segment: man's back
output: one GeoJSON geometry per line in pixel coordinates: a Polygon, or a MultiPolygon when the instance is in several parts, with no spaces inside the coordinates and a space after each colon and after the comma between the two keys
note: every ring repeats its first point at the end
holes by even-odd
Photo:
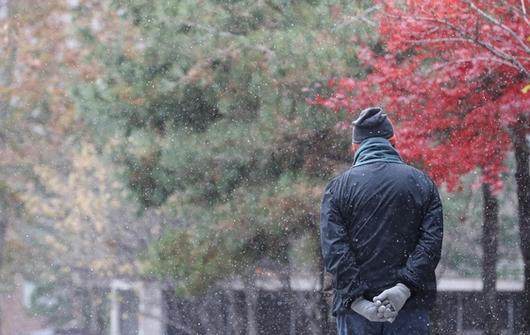
{"type": "Polygon", "coordinates": [[[330,182],[326,188],[321,207],[321,244],[327,270],[333,275],[334,297],[333,314],[349,310],[352,302],[360,297],[370,300],[382,291],[399,283],[405,284],[412,293],[407,305],[419,304],[429,309],[435,301],[436,287],[434,270],[440,258],[442,238],[442,207],[436,187],[430,178],[422,172],[402,162],[401,157],[385,138],[368,138],[356,153],[353,167],[330,182]]]}
{"type": "MultiPolygon", "coordinates": [[[[360,275],[362,280],[371,284],[365,294],[374,296],[389,287],[394,285],[398,277],[398,272],[405,264],[410,254],[414,251],[420,236],[420,228],[429,205],[431,199],[434,186],[431,180],[422,172],[404,163],[392,162],[376,162],[353,167],[340,176],[334,179],[340,211],[350,238],[352,250],[355,256],[357,264],[361,269],[360,275]]],[[[431,281],[427,282],[425,289],[435,290],[434,276],[431,281]]]]}

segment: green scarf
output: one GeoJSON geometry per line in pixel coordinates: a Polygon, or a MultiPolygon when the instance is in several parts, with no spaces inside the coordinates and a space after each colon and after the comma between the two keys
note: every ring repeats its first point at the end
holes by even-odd
{"type": "Polygon", "coordinates": [[[353,166],[358,166],[375,162],[388,162],[403,163],[403,162],[399,154],[396,150],[390,143],[387,139],[380,137],[373,137],[367,139],[363,141],[354,156],[353,166]]]}

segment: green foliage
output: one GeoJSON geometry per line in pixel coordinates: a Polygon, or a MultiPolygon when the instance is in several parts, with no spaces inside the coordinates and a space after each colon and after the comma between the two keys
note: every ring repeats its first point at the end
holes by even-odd
{"type": "MultiPolygon", "coordinates": [[[[291,239],[305,236],[309,238],[317,236],[318,201],[320,197],[321,188],[319,181],[292,175],[284,175],[269,185],[241,187],[234,191],[232,199],[215,206],[209,213],[192,203],[186,203],[181,206],[181,216],[187,223],[166,235],[151,247],[148,257],[148,268],[146,272],[163,278],[169,276],[175,280],[177,291],[182,294],[193,294],[205,289],[216,281],[232,274],[244,273],[266,258],[277,269],[287,265],[289,258],[291,239]]],[[[306,259],[310,265],[315,259],[306,259]]],[[[314,248],[316,244],[306,241],[314,248]]],[[[312,256],[318,254],[313,251],[312,256]]]]}
{"type": "Polygon", "coordinates": [[[173,278],[180,293],[194,293],[232,273],[249,274],[264,258],[278,265],[287,263],[291,242],[307,233],[315,236],[321,188],[338,166],[349,163],[350,133],[334,127],[345,115],[324,113],[305,102],[326,87],[319,82],[339,74],[356,73],[351,33],[368,31],[360,24],[352,24],[348,18],[362,10],[363,5],[345,2],[336,8],[323,1],[200,1],[163,1],[129,0],[112,1],[112,5],[127,23],[140,32],[130,46],[123,37],[110,44],[101,42],[87,30],[83,29],[86,43],[92,46],[94,59],[103,64],[101,77],[93,82],[79,82],[73,92],[78,109],[97,134],[103,152],[110,154],[122,173],[131,191],[143,206],[161,206],[174,212],[185,223],[152,246],[148,258],[150,273],[173,278]],[[338,7],[346,14],[335,13],[338,7]]]}
{"type": "Polygon", "coordinates": [[[47,317],[51,325],[64,326],[69,321],[75,319],[72,298],[69,294],[73,292],[63,287],[59,288],[56,284],[50,281],[37,284],[34,289],[30,297],[30,312],[39,315],[47,317]]]}
{"type": "Polygon", "coordinates": [[[108,297],[108,290],[97,288],[90,289],[76,286],[68,276],[57,277],[52,275],[51,277],[44,275],[34,279],[31,287],[28,312],[35,316],[37,315],[45,318],[49,324],[59,328],[84,328],[88,326],[87,321],[93,318],[98,324],[100,333],[109,333],[110,318],[110,301],[108,297]]]}
{"type": "MultiPolygon", "coordinates": [[[[150,250],[149,257],[158,261],[148,263],[147,273],[153,274],[164,277],[169,275],[174,280],[177,293],[183,295],[187,295],[199,292],[205,289],[214,281],[222,277],[228,271],[233,272],[234,265],[230,258],[224,259],[225,252],[223,247],[222,240],[214,235],[208,234],[199,239],[195,236],[199,235],[194,226],[180,228],[167,234],[150,250]]],[[[233,245],[228,245],[228,247],[233,247],[233,245]]]]}

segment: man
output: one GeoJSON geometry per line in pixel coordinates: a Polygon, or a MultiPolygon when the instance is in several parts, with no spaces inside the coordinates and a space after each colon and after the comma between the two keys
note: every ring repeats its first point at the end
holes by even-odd
{"type": "Polygon", "coordinates": [[[395,147],[394,129],[382,108],[372,107],[362,111],[358,119],[353,122],[353,138],[354,162],[351,168],[331,181],[327,186],[322,200],[320,229],[322,250],[326,269],[332,276],[334,295],[332,313],[336,316],[338,334],[394,334],[399,335],[430,334],[429,312],[434,303],[436,295],[435,270],[441,255],[443,228],[442,207],[436,186],[426,174],[404,163],[395,147]]]}

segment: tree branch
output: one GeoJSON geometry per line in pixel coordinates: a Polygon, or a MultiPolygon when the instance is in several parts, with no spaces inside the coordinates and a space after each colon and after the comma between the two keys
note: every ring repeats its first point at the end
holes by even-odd
{"type": "Polygon", "coordinates": [[[368,8],[361,13],[356,15],[346,16],[345,15],[345,20],[338,26],[340,27],[347,26],[345,25],[351,24],[355,21],[359,22],[363,22],[375,28],[376,24],[376,23],[368,18],[367,16],[372,12],[379,9],[381,7],[377,5],[368,8]]]}
{"type": "Polygon", "coordinates": [[[402,19],[404,18],[413,20],[422,21],[432,22],[444,25],[460,35],[462,39],[472,42],[482,47],[487,50],[495,56],[508,62],[515,68],[519,71],[523,73],[526,77],[530,78],[530,71],[513,56],[485,41],[479,39],[478,36],[471,36],[462,28],[457,26],[446,20],[443,20],[431,17],[417,16],[401,16],[386,14],[388,16],[394,18],[402,19]]]}
{"type": "Polygon", "coordinates": [[[273,3],[269,0],[265,0],[264,3],[272,9],[278,13],[282,16],[286,18],[287,17],[283,11],[281,7],[273,3]]]}
{"type": "Polygon", "coordinates": [[[525,22],[529,25],[530,25],[530,21],[529,21],[527,16],[528,16],[526,9],[525,3],[524,1],[526,0],[520,0],[521,4],[521,8],[523,15],[524,16],[522,16],[525,22]]]}
{"type": "Polygon", "coordinates": [[[504,60],[495,58],[479,57],[475,57],[473,58],[465,59],[461,59],[448,62],[447,62],[442,65],[437,66],[427,72],[430,73],[436,71],[447,66],[447,65],[463,63],[469,62],[480,61],[489,62],[493,62],[503,64],[509,66],[513,66],[512,64],[504,60]]]}
{"type": "Polygon", "coordinates": [[[530,54],[530,47],[528,47],[521,37],[517,35],[514,31],[507,26],[503,24],[498,20],[478,7],[470,0],[464,0],[465,4],[466,3],[481,16],[502,29],[507,32],[522,46],[525,51],[526,52],[530,54]]]}

